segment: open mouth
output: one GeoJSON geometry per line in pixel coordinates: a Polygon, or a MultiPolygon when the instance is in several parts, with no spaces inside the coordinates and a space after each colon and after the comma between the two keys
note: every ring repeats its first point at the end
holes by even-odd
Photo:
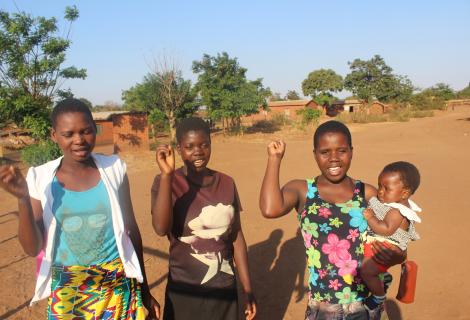
{"type": "Polygon", "coordinates": [[[205,160],[203,159],[198,159],[200,160],[196,160],[193,162],[194,166],[199,167],[203,166],[205,164],[205,160]]]}
{"type": "Polygon", "coordinates": [[[327,169],[329,174],[332,175],[337,175],[341,173],[341,167],[337,166],[335,167],[331,167],[327,169]]]}

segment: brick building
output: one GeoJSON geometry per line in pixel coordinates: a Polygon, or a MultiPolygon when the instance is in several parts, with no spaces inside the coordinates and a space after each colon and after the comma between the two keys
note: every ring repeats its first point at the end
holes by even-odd
{"type": "Polygon", "coordinates": [[[306,108],[319,109],[317,110],[323,111],[323,107],[312,100],[288,100],[286,101],[270,101],[268,104],[268,110],[263,110],[261,107],[258,113],[245,117],[243,117],[242,122],[247,123],[247,122],[252,124],[257,121],[264,120],[268,120],[272,119],[273,115],[278,114],[282,114],[288,118],[288,119],[295,120],[298,118],[297,111],[306,108]]]}
{"type": "Polygon", "coordinates": [[[96,124],[97,130],[96,143],[97,145],[112,144],[113,142],[113,119],[112,121],[113,116],[117,114],[125,113],[128,111],[109,111],[105,112],[93,112],[92,115],[94,120],[96,124]]]}
{"type": "Polygon", "coordinates": [[[351,113],[356,112],[363,110],[368,114],[382,114],[387,112],[389,108],[388,106],[376,100],[376,101],[371,102],[369,106],[365,101],[358,99],[347,99],[343,100],[338,100],[334,102],[328,107],[327,114],[331,116],[336,116],[338,113],[345,112],[351,113]]]}
{"type": "Polygon", "coordinates": [[[144,150],[149,150],[149,141],[147,117],[147,113],[123,111],[113,111],[109,112],[97,112],[92,114],[97,127],[96,145],[110,144],[114,144],[114,153],[144,150]]]}

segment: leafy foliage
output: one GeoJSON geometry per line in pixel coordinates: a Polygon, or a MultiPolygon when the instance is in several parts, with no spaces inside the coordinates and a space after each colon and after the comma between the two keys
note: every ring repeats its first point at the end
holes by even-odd
{"type": "Polygon", "coordinates": [[[21,157],[24,162],[31,166],[37,166],[45,163],[49,161],[57,158],[62,155],[60,148],[55,143],[50,140],[46,140],[39,143],[31,145],[24,148],[21,153],[21,157]]]}
{"type": "Polygon", "coordinates": [[[196,92],[191,86],[191,82],[182,78],[181,71],[174,69],[168,69],[147,74],[142,82],[123,92],[122,97],[125,109],[149,112],[149,120],[154,126],[157,129],[169,128],[171,139],[174,140],[175,136],[175,125],[178,119],[181,119],[193,114],[197,110],[198,106],[196,99],[196,92]]]}
{"type": "Polygon", "coordinates": [[[279,92],[275,92],[273,93],[268,96],[268,100],[271,101],[285,101],[285,100],[281,95],[279,92]]]}
{"type": "Polygon", "coordinates": [[[368,102],[375,98],[383,102],[388,102],[393,100],[398,101],[406,101],[410,99],[413,91],[413,87],[410,80],[404,76],[397,76],[392,73],[393,69],[386,64],[382,57],[376,55],[369,60],[365,61],[358,59],[348,63],[350,67],[351,71],[346,77],[344,81],[344,87],[360,98],[368,102]]]}
{"type": "Polygon", "coordinates": [[[457,97],[461,99],[466,99],[470,98],[470,82],[469,85],[457,93],[457,97]]]}
{"type": "Polygon", "coordinates": [[[454,91],[448,84],[442,83],[437,83],[437,84],[433,86],[422,91],[422,94],[443,100],[448,100],[452,99],[456,97],[456,93],[454,91]]]}
{"type": "Polygon", "coordinates": [[[196,85],[196,89],[202,98],[203,105],[207,106],[208,116],[213,120],[230,120],[229,126],[239,126],[241,116],[250,115],[258,112],[260,106],[266,107],[266,99],[271,93],[269,89],[265,89],[262,84],[262,79],[251,81],[246,80],[246,69],[240,66],[236,58],[230,58],[226,52],[221,53],[216,56],[204,55],[201,61],[193,61],[193,72],[198,74],[198,81],[196,85]]]}
{"type": "MultiPolygon", "coordinates": [[[[47,121],[52,103],[57,96],[65,79],[76,78],[84,79],[86,75],[85,69],[78,69],[74,66],[63,68],[67,51],[71,43],[68,36],[64,38],[58,35],[57,18],[33,17],[25,12],[11,13],[0,10],[0,122],[6,122],[10,120],[21,126],[25,120],[31,124],[31,118],[36,119],[39,127],[47,121]]],[[[67,7],[65,11],[65,19],[70,22],[69,31],[73,21],[80,16],[76,7],[67,7]]]]}
{"type": "Polygon", "coordinates": [[[335,99],[333,93],[341,91],[343,88],[343,80],[341,76],[337,74],[331,69],[320,69],[309,73],[308,77],[302,82],[302,88],[303,94],[311,96],[314,101],[320,105],[329,104],[335,99]]]}
{"type": "Polygon", "coordinates": [[[299,94],[294,90],[289,90],[286,95],[286,100],[300,100],[301,98],[299,94]]]}
{"type": "Polygon", "coordinates": [[[317,109],[307,108],[302,108],[304,109],[297,110],[296,113],[302,117],[302,124],[307,125],[312,124],[317,125],[321,115],[321,111],[317,109]]]}

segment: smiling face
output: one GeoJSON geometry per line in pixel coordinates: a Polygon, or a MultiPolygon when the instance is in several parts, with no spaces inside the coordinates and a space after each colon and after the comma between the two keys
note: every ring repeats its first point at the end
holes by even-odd
{"type": "Polygon", "coordinates": [[[211,143],[210,138],[204,131],[200,130],[190,130],[184,134],[180,140],[177,145],[177,150],[181,157],[187,169],[195,172],[199,172],[203,171],[206,167],[210,159],[211,151],[211,143]]]}
{"type": "Polygon", "coordinates": [[[318,144],[314,151],[315,160],[323,176],[329,181],[333,183],[341,182],[346,176],[351,163],[353,153],[352,149],[349,145],[347,137],[343,133],[337,132],[326,132],[318,138],[318,144]]]}
{"type": "Polygon", "coordinates": [[[383,172],[379,175],[378,182],[378,199],[383,203],[393,203],[391,202],[406,204],[407,200],[410,196],[410,190],[404,184],[399,173],[397,172],[383,172]]]}
{"type": "Polygon", "coordinates": [[[54,142],[56,142],[62,151],[66,160],[71,160],[81,162],[86,161],[90,156],[95,145],[96,135],[96,129],[94,123],[87,114],[79,112],[67,112],[61,114],[57,117],[56,124],[51,133],[51,137],[54,142]]]}

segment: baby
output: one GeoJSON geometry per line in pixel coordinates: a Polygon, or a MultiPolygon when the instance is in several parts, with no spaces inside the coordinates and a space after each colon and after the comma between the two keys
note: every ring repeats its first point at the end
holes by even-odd
{"type": "Polygon", "coordinates": [[[420,175],[418,170],[413,164],[403,161],[399,161],[386,165],[380,174],[378,180],[378,198],[372,197],[369,201],[369,207],[362,212],[369,226],[366,232],[366,240],[364,246],[364,259],[361,268],[361,276],[371,293],[364,303],[366,307],[372,310],[380,306],[385,300],[385,290],[384,286],[378,275],[384,272],[392,265],[382,265],[377,263],[373,258],[373,253],[371,247],[371,242],[376,241],[388,242],[397,246],[402,250],[406,250],[408,242],[419,239],[419,235],[415,232],[414,222],[420,223],[422,221],[416,213],[422,211],[410,198],[417,189],[420,183],[420,175]]]}

